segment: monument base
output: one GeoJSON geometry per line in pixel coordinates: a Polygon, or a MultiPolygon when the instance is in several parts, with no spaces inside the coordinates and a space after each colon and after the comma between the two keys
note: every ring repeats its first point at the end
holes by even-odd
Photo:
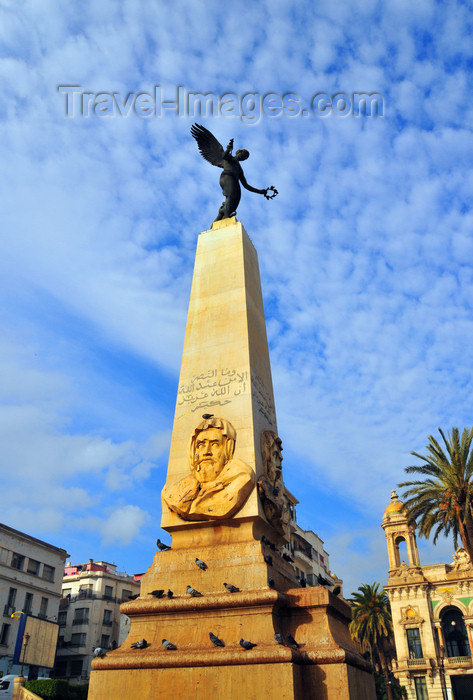
{"type": "Polygon", "coordinates": [[[212,692],[232,700],[262,700],[276,697],[288,699],[375,700],[374,682],[367,665],[355,648],[348,631],[350,612],[348,604],[321,587],[291,589],[283,593],[269,589],[230,593],[212,593],[198,598],[142,599],[123,604],[122,611],[130,617],[130,634],[122,647],[93,662],[88,699],[103,700],[116,697],[122,700],[153,700],[157,698],[175,700],[207,699],[212,692]],[[145,649],[131,649],[131,643],[144,638],[149,646],[145,649]],[[252,650],[244,650],[238,641],[243,638],[256,644],[252,650]],[[224,643],[225,647],[214,647],[208,633],[213,633],[224,643]],[[178,649],[169,651],[162,646],[163,637],[176,645],[178,649]],[[285,645],[278,644],[273,637],[276,632],[282,635],[285,645]],[[297,644],[289,645],[288,635],[292,635],[297,644]]]}

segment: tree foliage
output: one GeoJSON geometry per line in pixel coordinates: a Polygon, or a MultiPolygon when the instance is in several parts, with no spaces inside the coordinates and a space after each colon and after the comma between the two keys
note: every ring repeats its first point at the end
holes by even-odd
{"type": "Polygon", "coordinates": [[[393,633],[391,610],[388,596],[383,590],[379,590],[380,583],[362,584],[352,595],[351,602],[353,619],[350,625],[350,631],[353,639],[361,643],[366,642],[370,645],[372,652],[378,655],[383,673],[388,700],[392,700],[392,692],[386,660],[383,650],[383,640],[389,638],[393,633]]]}
{"type": "Polygon", "coordinates": [[[378,646],[381,642],[383,637],[389,637],[392,633],[392,621],[389,600],[387,595],[383,590],[379,591],[379,583],[372,584],[364,584],[358,588],[357,592],[352,593],[351,605],[352,605],[353,620],[350,624],[350,631],[353,638],[361,643],[365,641],[372,645],[378,646]]]}
{"type": "Polygon", "coordinates": [[[416,452],[410,453],[421,460],[422,464],[406,467],[405,472],[421,475],[421,479],[399,483],[399,487],[406,489],[403,495],[405,509],[411,519],[417,523],[419,534],[427,538],[433,533],[434,544],[441,533],[447,536],[452,533],[456,548],[460,537],[463,546],[473,562],[473,519],[472,515],[473,495],[473,429],[464,428],[460,438],[459,429],[454,427],[448,436],[439,428],[444,447],[431,435],[426,448],[429,454],[423,455],[416,452]]]}

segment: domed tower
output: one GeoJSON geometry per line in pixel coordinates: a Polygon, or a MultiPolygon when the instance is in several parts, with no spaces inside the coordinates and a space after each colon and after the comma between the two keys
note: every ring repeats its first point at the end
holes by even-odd
{"type": "Polygon", "coordinates": [[[407,547],[408,567],[420,567],[419,558],[416,540],[415,530],[416,528],[415,523],[409,520],[403,509],[404,505],[399,499],[395,490],[392,490],[391,501],[384,511],[382,526],[386,534],[389,560],[389,571],[390,575],[393,570],[397,570],[401,565],[399,546],[401,542],[405,542],[407,547]]]}

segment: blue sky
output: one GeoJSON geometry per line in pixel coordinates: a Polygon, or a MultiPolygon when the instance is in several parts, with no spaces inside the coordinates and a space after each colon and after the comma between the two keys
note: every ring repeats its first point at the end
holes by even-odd
{"type": "MultiPolygon", "coordinates": [[[[221,201],[217,170],[200,158],[189,130],[193,120],[207,125],[225,145],[230,138],[252,152],[244,173],[256,188],[274,184],[281,194],[272,202],[245,191],[238,213],[259,253],[279,429],[283,441],[285,483],[299,499],[299,525],[318,532],[331,556],[331,569],[344,580],[346,595],[363,582],[386,581],[387,554],[380,522],[392,488],[402,479],[412,450],[423,452],[429,433],[471,424],[473,404],[471,357],[473,338],[473,151],[471,89],[473,15],[469,2],[394,1],[284,2],[76,2],[5,1],[0,10],[0,113],[1,279],[0,400],[2,522],[68,549],[74,562],[103,558],[130,572],[144,571],[151,563],[161,515],[160,492],[164,484],[197,234],[211,225],[221,201]],[[378,92],[384,99],[383,117],[321,114],[266,116],[252,120],[226,116],[191,117],[168,110],[161,117],[130,110],[128,117],[103,115],[93,102],[89,117],[66,115],[65,96],[57,86],[78,85],[83,92],[129,95],[161,88],[170,100],[179,85],[189,92],[297,94],[307,107],[316,93],[378,92]]],[[[454,545],[443,539],[436,548],[422,543],[421,562],[450,561],[454,545]]]]}

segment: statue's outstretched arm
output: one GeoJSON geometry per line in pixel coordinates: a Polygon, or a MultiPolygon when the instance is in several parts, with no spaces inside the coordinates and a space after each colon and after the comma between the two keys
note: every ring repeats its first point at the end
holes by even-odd
{"type": "Polygon", "coordinates": [[[248,184],[245,177],[243,173],[240,176],[240,180],[243,187],[249,191],[259,194],[264,194],[266,193],[266,189],[257,189],[248,184]]]}
{"type": "Polygon", "coordinates": [[[248,184],[245,178],[243,172],[240,176],[240,180],[244,188],[250,191],[255,193],[264,195],[266,199],[272,199],[277,196],[278,192],[273,185],[267,188],[261,189],[257,189],[248,184]]]}

